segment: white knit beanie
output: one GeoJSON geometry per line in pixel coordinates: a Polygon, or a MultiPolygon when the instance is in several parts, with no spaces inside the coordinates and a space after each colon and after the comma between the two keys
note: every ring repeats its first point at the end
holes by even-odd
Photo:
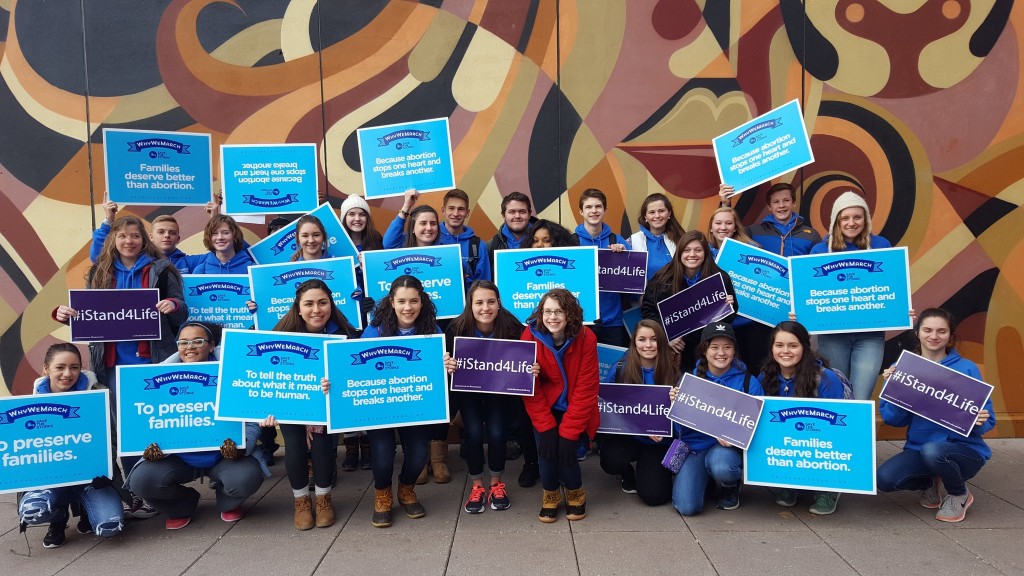
{"type": "MultiPolygon", "coordinates": [[[[860,195],[853,191],[846,191],[839,196],[835,201],[832,207],[831,216],[831,221],[828,230],[829,237],[833,233],[837,220],[840,214],[844,209],[854,207],[860,207],[864,210],[865,218],[865,228],[870,234],[872,230],[871,214],[866,200],[860,195]]],[[[831,238],[829,238],[829,244],[831,252],[831,238]]]]}
{"type": "Polygon", "coordinates": [[[340,209],[340,217],[343,222],[348,212],[349,211],[354,208],[361,208],[368,216],[370,212],[369,205],[363,197],[351,194],[342,202],[340,209]]]}

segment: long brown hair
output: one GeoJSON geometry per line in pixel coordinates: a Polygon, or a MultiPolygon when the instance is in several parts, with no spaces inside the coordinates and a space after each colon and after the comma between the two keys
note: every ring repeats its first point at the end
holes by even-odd
{"type": "MultiPolygon", "coordinates": [[[[811,346],[810,335],[803,325],[794,321],[782,321],[772,331],[769,338],[770,346],[773,350],[776,335],[781,332],[786,332],[796,337],[803,349],[802,357],[795,369],[794,386],[794,397],[812,398],[818,396],[819,363],[827,368],[827,363],[811,346]]],[[[774,352],[771,350],[763,366],[761,382],[766,396],[777,396],[779,392],[779,379],[782,373],[781,368],[774,358],[774,352]]]]}
{"type": "Polygon", "coordinates": [[[112,223],[110,231],[105,240],[95,264],[90,268],[87,278],[87,287],[92,288],[112,288],[115,282],[114,267],[114,262],[120,258],[115,242],[117,234],[132,226],[137,227],[141,237],[142,247],[139,254],[146,253],[154,262],[165,256],[153,245],[149,238],[142,220],[131,215],[118,218],[112,223]]]}
{"type": "Polygon", "coordinates": [[[698,241],[704,251],[704,260],[699,272],[702,280],[722,271],[711,256],[709,244],[703,233],[697,230],[691,230],[683,235],[676,247],[675,253],[671,261],[656,272],[649,282],[656,285],[666,284],[671,285],[673,293],[677,293],[687,286],[685,268],[682,260],[685,247],[692,242],[698,241]]]}
{"type": "Polygon", "coordinates": [[[543,334],[550,334],[542,320],[544,302],[548,299],[555,300],[565,313],[566,326],[565,335],[566,340],[573,338],[581,332],[583,325],[583,311],[578,301],[572,293],[563,288],[555,288],[544,294],[534,311],[527,319],[527,324],[533,323],[535,329],[543,334]]]}
{"type": "Polygon", "coordinates": [[[361,243],[363,247],[363,251],[370,251],[383,249],[383,239],[381,234],[374,226],[370,211],[364,210],[360,207],[355,207],[348,210],[341,218],[343,227],[351,238],[353,231],[349,229],[347,222],[347,213],[354,209],[358,209],[366,213],[366,226],[362,234],[361,243]]]}
{"type": "Polygon", "coordinates": [[[438,228],[438,232],[433,244],[436,245],[440,243],[440,228],[441,224],[436,210],[432,207],[428,205],[421,205],[412,210],[407,217],[407,221],[405,229],[406,238],[405,247],[417,247],[417,240],[414,234],[415,223],[418,216],[424,213],[428,213],[432,214],[437,222],[438,228]]]}
{"type": "Polygon", "coordinates": [[[642,364],[636,344],[636,337],[641,328],[648,328],[654,332],[658,350],[654,373],[654,384],[662,384],[673,385],[677,384],[681,376],[678,359],[674,351],[669,345],[667,337],[662,327],[659,323],[649,319],[641,319],[634,329],[632,338],[624,359],[621,375],[618,379],[620,383],[643,384],[642,364]]]}
{"type": "Polygon", "coordinates": [[[722,248],[719,241],[713,232],[712,226],[716,215],[724,213],[731,213],[735,227],[735,232],[731,238],[749,245],[760,247],[758,243],[751,238],[747,232],[746,227],[742,225],[739,215],[735,209],[729,206],[723,206],[714,211],[708,223],[707,239],[710,246],[716,249],[722,248]]]}
{"type": "Polygon", "coordinates": [[[637,221],[640,226],[649,230],[650,227],[645,218],[646,213],[650,204],[657,201],[662,201],[668,211],[669,217],[666,225],[665,234],[678,248],[680,244],[681,239],[686,232],[675,216],[674,209],[669,199],[665,194],[659,193],[652,193],[645,198],[641,205],[637,221]]]}
{"type": "Polygon", "coordinates": [[[328,236],[321,220],[317,217],[309,214],[305,214],[296,220],[295,229],[295,238],[297,250],[291,257],[291,261],[297,261],[302,257],[303,251],[299,238],[299,234],[301,227],[305,224],[313,224],[321,231],[323,242],[321,249],[321,257],[323,256],[327,248],[328,236]]]}
{"type": "Polygon", "coordinates": [[[354,338],[357,334],[356,330],[339,310],[334,302],[330,288],[322,280],[316,279],[303,281],[297,286],[294,300],[292,305],[286,313],[272,329],[276,332],[307,333],[306,324],[299,312],[301,297],[310,290],[320,290],[327,294],[331,309],[329,317],[331,321],[338,325],[344,334],[349,338],[354,338]]]}
{"type": "Polygon", "coordinates": [[[840,217],[843,211],[852,208],[858,208],[862,210],[864,218],[864,228],[854,239],[851,243],[861,250],[865,250],[870,248],[870,239],[871,235],[870,222],[870,216],[865,208],[859,205],[856,205],[845,208],[837,214],[835,220],[829,233],[829,243],[831,252],[841,252],[846,250],[846,241],[841,229],[840,217]]]}
{"type": "Polygon", "coordinates": [[[488,280],[481,279],[473,282],[467,292],[466,297],[466,304],[462,313],[449,323],[449,332],[455,336],[476,336],[476,323],[472,309],[472,301],[474,294],[477,290],[488,290],[493,291],[498,300],[499,310],[495,316],[492,337],[499,339],[518,339],[523,332],[523,325],[517,318],[502,305],[498,288],[494,283],[488,280]]]}

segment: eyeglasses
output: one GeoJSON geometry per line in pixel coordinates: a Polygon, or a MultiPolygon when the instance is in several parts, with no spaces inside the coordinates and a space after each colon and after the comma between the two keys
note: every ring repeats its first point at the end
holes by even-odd
{"type": "Polygon", "coordinates": [[[178,348],[201,347],[205,345],[209,340],[204,338],[197,338],[189,340],[177,340],[176,344],[178,348]]]}
{"type": "Polygon", "coordinates": [[[542,317],[549,317],[560,318],[565,316],[565,311],[560,309],[556,310],[542,310],[542,317]]]}

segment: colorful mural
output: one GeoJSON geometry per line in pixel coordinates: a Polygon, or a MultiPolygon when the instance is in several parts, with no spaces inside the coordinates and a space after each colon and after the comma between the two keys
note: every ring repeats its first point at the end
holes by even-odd
{"type": "MultiPolygon", "coordinates": [[[[848,0],[771,2],[732,0],[360,0],[267,2],[263,0],[107,0],[103,2],[0,0],[0,380],[0,394],[28,392],[46,346],[70,335],[48,317],[70,288],[83,285],[90,235],[104,191],[101,130],[108,127],[211,133],[215,152],[221,143],[315,142],[320,146],[320,182],[334,205],[361,189],[355,130],[360,127],[443,116],[450,118],[457,181],[476,203],[469,223],[486,239],[497,229],[501,196],[515,190],[530,194],[540,215],[574,225],[576,200],[584,189],[595,186],[610,194],[610,221],[627,234],[635,229],[638,204],[650,192],[668,192],[685,227],[704,229],[717,203],[717,177],[709,139],[792,98],[801,100],[817,161],[789,177],[801,191],[801,211],[819,231],[826,229],[832,197],[851,186],[863,191],[872,207],[875,232],[910,249],[915,308],[943,305],[961,317],[961,348],[994,384],[1000,436],[1024,435],[1024,345],[1020,334],[1024,321],[1024,210],[1024,76],[1022,67],[1024,8],[1010,0],[848,0]]],[[[201,252],[202,209],[135,205],[126,209],[146,218],[172,213],[181,221],[184,251],[201,252]]],[[[751,190],[736,202],[747,224],[765,215],[763,196],[751,190]]],[[[399,199],[373,202],[378,227],[383,228],[401,205],[399,199]]],[[[889,334],[887,358],[898,355],[901,335],[889,334]]],[[[245,232],[255,241],[266,229],[251,223],[245,232]]]]}

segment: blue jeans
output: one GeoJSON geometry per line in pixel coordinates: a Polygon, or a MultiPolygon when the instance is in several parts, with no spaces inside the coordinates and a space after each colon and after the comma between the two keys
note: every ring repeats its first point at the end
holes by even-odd
{"type": "Polygon", "coordinates": [[[818,336],[818,350],[821,355],[828,359],[830,366],[843,372],[850,381],[855,399],[860,400],[870,400],[881,368],[885,343],[884,332],[864,332],[866,333],[824,334],[818,336]]]}
{"type": "Polygon", "coordinates": [[[263,473],[258,460],[250,455],[235,460],[223,459],[207,470],[194,468],[179,457],[172,454],[154,462],[144,460],[133,469],[129,478],[129,485],[133,493],[141,497],[157,510],[171,518],[187,518],[193,516],[201,495],[194,489],[185,485],[204,475],[209,476],[216,495],[216,507],[219,512],[234,510],[259,489],[263,480],[263,473]]]}
{"type": "MultiPolygon", "coordinates": [[[[578,461],[574,461],[570,464],[562,465],[556,460],[549,460],[539,456],[538,460],[541,483],[544,490],[549,491],[557,491],[561,485],[570,490],[579,489],[582,485],[582,472],[578,461]]],[[[540,445],[540,434],[534,427],[535,442],[540,445]]],[[[560,414],[555,420],[561,421],[560,414]]]]}
{"type": "Polygon", "coordinates": [[[705,491],[709,477],[706,465],[706,458],[710,451],[703,451],[690,453],[685,460],[679,472],[674,478],[672,492],[672,503],[675,509],[683,516],[692,516],[700,513],[704,508],[705,491]]]}
{"type": "Polygon", "coordinates": [[[976,475],[985,463],[985,459],[973,449],[963,444],[947,442],[932,442],[924,444],[919,452],[912,449],[905,449],[882,464],[877,471],[877,486],[879,491],[888,492],[902,490],[924,490],[931,486],[933,477],[937,476],[941,479],[948,494],[956,496],[964,495],[967,491],[965,482],[976,475]]]}
{"type": "Polygon", "coordinates": [[[87,514],[92,528],[95,534],[102,537],[110,537],[121,532],[123,525],[123,505],[117,491],[112,487],[96,489],[89,485],[78,485],[26,492],[19,505],[19,516],[21,521],[29,525],[56,524],[66,524],[69,518],[68,506],[75,501],[81,504],[83,511],[87,514]]]}
{"type": "Polygon", "coordinates": [[[738,485],[742,477],[743,463],[742,451],[735,447],[724,447],[717,443],[708,450],[705,462],[707,473],[716,481],[724,487],[734,487],[738,485]]]}
{"type": "Polygon", "coordinates": [[[470,477],[475,479],[482,477],[484,462],[484,436],[486,427],[487,463],[492,474],[500,475],[504,470],[507,453],[505,431],[509,397],[504,395],[461,392],[454,392],[455,403],[462,416],[464,438],[463,447],[470,477]]]}
{"type": "Polygon", "coordinates": [[[394,428],[368,430],[367,435],[371,445],[372,453],[371,461],[375,489],[391,489],[395,462],[396,446],[395,436],[396,430],[401,441],[404,457],[398,478],[401,485],[414,485],[417,478],[428,461],[428,448],[432,425],[419,425],[394,428]]]}

